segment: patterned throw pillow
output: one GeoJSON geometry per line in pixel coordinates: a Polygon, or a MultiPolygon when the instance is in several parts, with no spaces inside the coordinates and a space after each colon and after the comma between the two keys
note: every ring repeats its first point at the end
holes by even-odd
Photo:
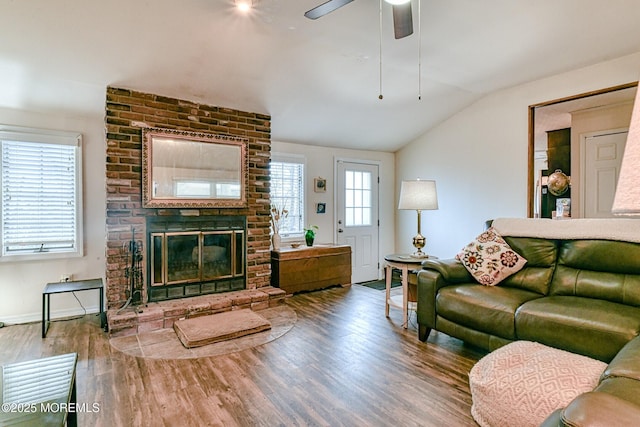
{"type": "Polygon", "coordinates": [[[494,286],[511,275],[517,272],[523,268],[527,260],[513,250],[497,232],[491,227],[481,234],[473,241],[463,248],[462,250],[456,257],[474,277],[480,284],[488,286],[494,286]]]}

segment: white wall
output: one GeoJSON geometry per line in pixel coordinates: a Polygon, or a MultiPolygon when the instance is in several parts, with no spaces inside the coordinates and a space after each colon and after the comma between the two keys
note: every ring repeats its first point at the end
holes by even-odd
{"type": "MultiPolygon", "coordinates": [[[[61,274],[72,274],[74,279],[100,278],[104,276],[105,268],[104,260],[105,248],[105,159],[104,116],[79,117],[44,115],[16,110],[0,108],[0,123],[10,125],[80,132],[83,136],[83,148],[84,252],[84,257],[58,260],[11,262],[0,262],[0,321],[10,324],[41,320],[42,291],[46,283],[59,281],[61,274]]],[[[71,294],[51,295],[51,318],[83,314],[82,308],[71,294]]],[[[77,294],[84,307],[90,312],[98,312],[98,291],[84,291],[77,294]]]]}
{"type": "MultiPolygon", "coordinates": [[[[450,258],[482,230],[485,220],[498,217],[527,217],[528,106],[541,102],[635,81],[640,78],[640,53],[492,93],[483,98],[436,127],[396,153],[396,199],[402,179],[436,179],[440,210],[423,212],[422,232],[427,238],[426,252],[442,258],[450,258]]],[[[409,252],[413,250],[411,239],[416,233],[416,212],[398,211],[396,230],[397,252],[409,252]]]]}
{"type": "Polygon", "coordinates": [[[395,215],[394,194],[394,153],[366,151],[321,147],[272,141],[271,153],[282,153],[302,155],[306,158],[306,200],[307,224],[317,225],[319,229],[315,240],[324,243],[334,243],[336,226],[335,211],[335,191],[334,171],[336,158],[373,161],[379,163],[380,185],[380,200],[379,217],[380,221],[379,240],[379,256],[381,268],[384,264],[384,255],[393,253],[395,245],[394,232],[395,215]],[[314,193],[313,188],[313,178],[321,177],[327,179],[327,191],[323,193],[314,193]],[[320,202],[326,202],[326,214],[316,214],[316,204],[320,202]]]}

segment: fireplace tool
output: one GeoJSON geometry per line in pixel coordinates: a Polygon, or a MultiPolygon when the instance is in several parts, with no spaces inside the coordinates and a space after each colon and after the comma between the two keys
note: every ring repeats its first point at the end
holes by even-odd
{"type": "Polygon", "coordinates": [[[142,259],[141,242],[135,241],[135,229],[132,229],[132,237],[128,244],[123,244],[123,250],[127,250],[127,256],[130,264],[125,269],[125,276],[129,281],[128,299],[120,309],[123,310],[131,304],[138,305],[142,302],[141,294],[142,284],[142,270],[141,263],[142,259]]]}

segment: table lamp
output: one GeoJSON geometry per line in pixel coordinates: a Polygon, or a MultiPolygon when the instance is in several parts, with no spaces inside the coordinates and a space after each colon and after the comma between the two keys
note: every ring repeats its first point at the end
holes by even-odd
{"type": "Polygon", "coordinates": [[[429,256],[422,251],[427,239],[421,234],[421,210],[434,210],[438,209],[437,195],[436,188],[436,184],[434,180],[421,180],[402,181],[398,209],[403,210],[417,210],[417,234],[413,239],[413,244],[416,249],[412,256],[416,258],[425,258],[429,256]]]}
{"type": "Polygon", "coordinates": [[[615,215],[640,216],[640,89],[636,94],[630,125],[618,180],[616,191],[612,208],[612,213],[615,215]]]}

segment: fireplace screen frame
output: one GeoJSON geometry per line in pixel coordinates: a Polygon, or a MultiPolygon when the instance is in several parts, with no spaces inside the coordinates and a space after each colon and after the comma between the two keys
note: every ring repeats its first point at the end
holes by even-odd
{"type": "Polygon", "coordinates": [[[149,301],[155,301],[243,289],[246,270],[245,230],[229,229],[227,230],[167,231],[149,232],[149,239],[150,249],[149,254],[149,301]],[[185,270],[196,269],[196,274],[185,273],[182,277],[171,277],[170,267],[171,261],[170,247],[171,239],[191,236],[197,237],[197,245],[192,248],[192,259],[188,261],[185,270]],[[206,262],[206,247],[211,249],[210,260],[206,262]],[[219,246],[210,243],[215,242],[224,242],[227,236],[227,245],[219,246]],[[216,253],[220,254],[225,251],[224,258],[216,257],[216,253]],[[224,265],[225,259],[229,261],[228,267],[224,265]],[[196,246],[198,254],[194,255],[196,246]],[[207,238],[211,241],[207,245],[207,238]],[[217,269],[218,273],[211,272],[217,269]]]}

